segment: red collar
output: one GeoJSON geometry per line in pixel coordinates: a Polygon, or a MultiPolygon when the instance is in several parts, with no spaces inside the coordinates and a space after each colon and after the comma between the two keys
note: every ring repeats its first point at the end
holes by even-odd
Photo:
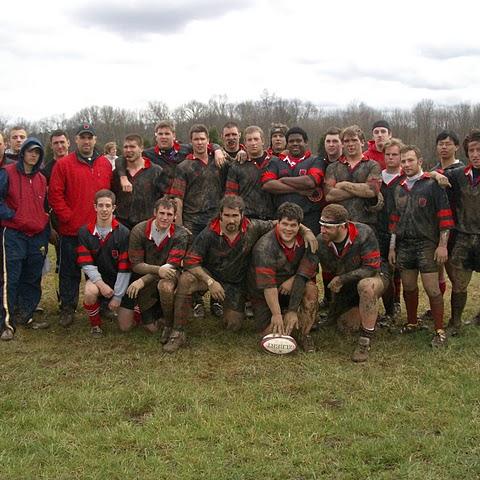
{"type": "MultiPolygon", "coordinates": [[[[422,176],[417,179],[417,181],[420,180],[432,178],[431,177],[429,173],[430,172],[424,172],[422,176]]],[[[407,186],[407,182],[409,177],[405,176],[405,177],[400,183],[401,186],[407,186]]]]}
{"type": "Polygon", "coordinates": [[[256,161],[251,160],[251,164],[252,163],[260,170],[265,168],[269,164],[271,157],[271,155],[267,152],[269,151],[265,151],[263,155],[257,159],[254,160],[260,160],[260,164],[256,161]]]}
{"type": "MultiPolygon", "coordinates": [[[[172,148],[175,152],[176,153],[178,153],[181,147],[179,143],[175,140],[172,148]]],[[[165,151],[167,150],[161,150],[157,143],[154,148],[155,153],[158,155],[160,155],[160,153],[165,151]]]]}
{"type": "MultiPolygon", "coordinates": [[[[147,222],[145,229],[145,237],[150,240],[152,240],[152,233],[153,223],[155,220],[154,216],[153,218],[149,219],[147,222]]],[[[169,228],[166,239],[167,238],[171,238],[175,232],[175,225],[176,224],[172,223],[169,228]]]]}
{"type": "Polygon", "coordinates": [[[283,241],[280,237],[278,223],[275,228],[275,234],[276,238],[286,257],[289,262],[293,261],[295,254],[295,250],[300,247],[304,246],[304,240],[302,236],[298,233],[295,239],[294,245],[292,247],[288,247],[283,241]]]}
{"type": "Polygon", "coordinates": [[[334,242],[329,242],[328,246],[332,249],[337,257],[343,257],[346,253],[357,237],[358,235],[358,230],[354,223],[348,221],[347,225],[348,229],[347,238],[345,245],[341,253],[339,255],[334,242]]]}
{"type": "Polygon", "coordinates": [[[223,237],[230,247],[234,247],[236,243],[240,240],[241,236],[245,233],[251,221],[245,217],[243,219],[240,227],[240,231],[234,239],[230,240],[227,236],[222,233],[220,222],[220,218],[218,217],[210,221],[209,228],[219,236],[223,237]]]}
{"type": "MultiPolygon", "coordinates": [[[[89,223],[87,226],[88,231],[93,235],[94,235],[95,230],[96,226],[96,222],[91,222],[93,223],[89,223]]],[[[112,220],[111,229],[112,231],[118,228],[119,224],[118,219],[117,221],[115,217],[112,220]]]]}
{"type": "Polygon", "coordinates": [[[282,160],[286,162],[292,170],[293,169],[297,166],[296,165],[305,160],[309,158],[312,154],[310,150],[307,150],[304,155],[304,156],[300,158],[292,157],[290,154],[285,156],[282,160]]]}

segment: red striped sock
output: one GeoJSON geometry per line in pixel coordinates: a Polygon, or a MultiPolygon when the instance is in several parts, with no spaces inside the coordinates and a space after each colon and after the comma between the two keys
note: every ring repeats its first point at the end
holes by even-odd
{"type": "Polygon", "coordinates": [[[83,305],[85,309],[87,312],[91,326],[99,326],[103,323],[102,322],[99,312],[100,312],[100,304],[101,303],[97,302],[95,303],[90,305],[85,303],[83,305]]]}

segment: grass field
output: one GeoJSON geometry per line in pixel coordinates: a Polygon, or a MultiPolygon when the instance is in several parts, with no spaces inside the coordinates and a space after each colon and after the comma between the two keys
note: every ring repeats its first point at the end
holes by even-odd
{"type": "MultiPolygon", "coordinates": [[[[233,334],[223,331],[215,320],[193,321],[189,329],[189,346],[171,357],[162,353],[157,338],[138,329],[125,335],[118,332],[113,322],[106,322],[106,338],[90,338],[86,318],[80,313],[74,326],[68,331],[58,326],[52,292],[52,275],[48,275],[46,299],[42,302],[53,325],[46,331],[19,330],[14,341],[1,344],[0,445],[0,479],[213,479],[286,479],[290,480],[323,479],[480,479],[480,404],[479,327],[466,326],[463,336],[451,340],[447,349],[432,352],[429,332],[406,336],[379,331],[368,363],[359,365],[349,361],[354,341],[329,328],[315,332],[318,353],[311,355],[271,356],[260,352],[252,331],[233,334]]],[[[465,319],[478,309],[479,294],[471,295],[465,319]]],[[[479,290],[477,277],[470,291],[479,290]]]]}

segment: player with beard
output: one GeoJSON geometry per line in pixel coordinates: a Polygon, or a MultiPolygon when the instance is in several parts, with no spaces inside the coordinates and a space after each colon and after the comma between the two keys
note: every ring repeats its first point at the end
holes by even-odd
{"type": "MultiPolygon", "coordinates": [[[[273,228],[275,223],[271,221],[250,220],[243,216],[245,205],[241,198],[234,195],[224,196],[220,204],[220,215],[212,220],[194,241],[184,259],[184,271],[180,277],[175,297],[174,326],[169,341],[164,347],[165,352],[172,353],[179,349],[186,341],[185,327],[192,314],[192,293],[210,291],[211,297],[218,302],[224,302],[224,321],[226,328],[235,331],[240,329],[244,316],[245,292],[245,280],[251,250],[259,238],[273,228]]],[[[315,249],[316,242],[311,231],[302,225],[301,232],[305,242],[315,249]]]]}
{"type": "Polygon", "coordinates": [[[359,323],[361,327],[357,345],[351,359],[356,362],[367,361],[378,315],[378,303],[388,283],[388,268],[382,266],[377,240],[371,228],[365,224],[348,221],[348,212],[342,205],[332,204],[325,207],[320,220],[321,234],[317,237],[319,245],[317,253],[308,253],[299,266],[292,287],[288,312],[285,316],[286,324],[296,324],[298,320],[297,312],[305,291],[305,285],[317,271],[318,263],[322,265],[322,270],[329,273],[331,280],[328,286],[333,295],[330,316],[340,322],[359,323]]]}
{"type": "Polygon", "coordinates": [[[443,325],[444,309],[443,297],[438,286],[438,267],[446,262],[448,258],[447,244],[450,230],[454,225],[452,214],[445,191],[428,174],[424,174],[422,167],[423,160],[419,148],[410,144],[400,149],[401,159],[401,166],[406,178],[397,185],[394,192],[394,210],[390,216],[391,222],[390,228],[391,236],[389,256],[389,262],[400,269],[407,315],[407,322],[402,329],[402,333],[416,332],[419,327],[417,315],[419,293],[417,279],[419,271],[428,298],[434,321],[435,334],[432,340],[432,347],[443,347],[447,340],[443,325]]]}
{"type": "Polygon", "coordinates": [[[364,153],[364,158],[373,160],[379,163],[382,170],[386,167],[385,163],[384,150],[385,145],[388,140],[392,137],[392,133],[390,125],[386,120],[379,120],[374,123],[372,127],[372,133],[373,139],[368,141],[368,149],[364,153]]]}
{"type": "Polygon", "coordinates": [[[223,150],[226,158],[230,163],[234,161],[239,153],[244,151],[245,147],[240,142],[241,135],[240,133],[240,129],[237,123],[230,121],[223,126],[222,131],[221,137],[223,145],[223,150]]]}
{"type": "Polygon", "coordinates": [[[291,291],[295,275],[302,259],[307,252],[303,238],[299,233],[300,225],[303,219],[303,211],[298,205],[288,202],[281,205],[277,211],[278,223],[274,229],[260,238],[253,248],[249,279],[249,291],[254,313],[256,327],[264,336],[271,333],[295,336],[304,351],[310,354],[316,350],[310,331],[315,321],[318,298],[318,291],[315,281],[315,275],[308,281],[298,311],[298,323],[294,324],[287,323],[282,313],[282,309],[288,306],[291,291]]]}
{"type": "Polygon", "coordinates": [[[316,234],[319,232],[319,222],[320,213],[318,202],[321,198],[321,186],[323,179],[323,162],[317,157],[313,156],[308,147],[308,137],[306,132],[299,127],[294,127],[287,130],[286,137],[289,154],[283,159],[275,158],[271,160],[266,172],[262,176],[263,189],[274,196],[274,205],[278,206],[285,202],[291,202],[300,206],[304,213],[304,224],[316,234]],[[316,197],[311,196],[316,192],[316,197]]]}

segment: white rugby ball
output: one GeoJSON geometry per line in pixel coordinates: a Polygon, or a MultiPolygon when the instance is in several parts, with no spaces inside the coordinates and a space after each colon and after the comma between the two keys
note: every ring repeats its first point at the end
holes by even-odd
{"type": "Polygon", "coordinates": [[[297,344],[294,338],[290,336],[286,335],[272,334],[268,334],[263,337],[260,343],[261,348],[266,351],[270,353],[282,355],[294,352],[297,348],[297,344]]]}

